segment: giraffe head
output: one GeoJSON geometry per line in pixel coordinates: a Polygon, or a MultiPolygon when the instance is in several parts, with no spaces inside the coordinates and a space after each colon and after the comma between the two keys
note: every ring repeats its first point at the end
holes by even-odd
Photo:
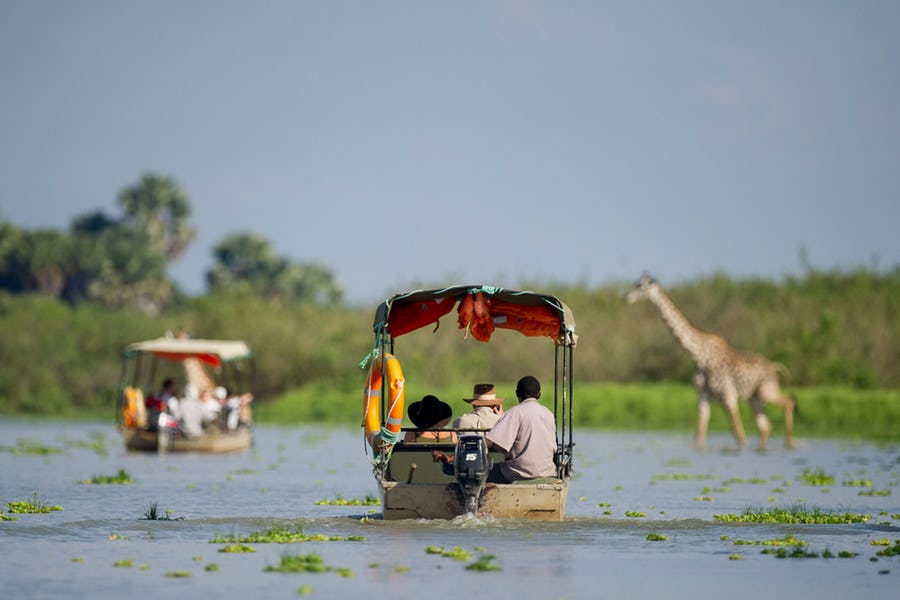
{"type": "Polygon", "coordinates": [[[641,277],[635,284],[635,285],[625,296],[626,301],[630,304],[638,301],[652,298],[660,289],[659,283],[648,274],[644,273],[641,277]]]}

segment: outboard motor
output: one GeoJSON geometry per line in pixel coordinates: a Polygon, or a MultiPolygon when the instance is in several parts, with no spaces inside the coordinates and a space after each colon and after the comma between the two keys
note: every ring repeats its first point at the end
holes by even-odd
{"type": "Polygon", "coordinates": [[[454,463],[456,479],[463,497],[466,512],[474,514],[477,510],[481,494],[492,466],[490,457],[483,437],[475,434],[466,434],[458,437],[454,463]]]}

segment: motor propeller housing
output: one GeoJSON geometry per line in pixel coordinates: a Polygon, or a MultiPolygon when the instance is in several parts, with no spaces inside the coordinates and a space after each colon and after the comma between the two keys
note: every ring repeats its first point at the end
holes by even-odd
{"type": "Polygon", "coordinates": [[[454,462],[455,476],[464,500],[466,512],[475,513],[492,465],[491,460],[483,437],[475,434],[467,434],[458,436],[454,462]]]}

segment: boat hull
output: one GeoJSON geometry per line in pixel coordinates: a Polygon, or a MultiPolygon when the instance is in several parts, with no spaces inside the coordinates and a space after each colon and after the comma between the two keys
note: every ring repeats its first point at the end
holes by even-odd
{"type": "MultiPolygon", "coordinates": [[[[512,484],[486,484],[475,515],[480,518],[486,517],[548,521],[562,521],[565,517],[565,508],[569,481],[557,479],[541,479],[530,481],[523,481],[512,484]]],[[[381,493],[384,520],[411,519],[451,519],[465,514],[464,502],[457,483],[405,483],[393,481],[378,480],[381,493]]]]}
{"type": "Polygon", "coordinates": [[[251,429],[247,427],[241,427],[233,431],[223,432],[214,431],[193,437],[174,436],[166,432],[156,432],[133,428],[125,428],[121,430],[127,451],[150,452],[165,453],[169,452],[208,453],[223,453],[240,452],[252,446],[253,438],[251,429]]]}

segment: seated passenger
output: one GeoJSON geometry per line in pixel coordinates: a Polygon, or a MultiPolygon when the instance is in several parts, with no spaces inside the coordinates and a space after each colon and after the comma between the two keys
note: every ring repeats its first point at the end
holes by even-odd
{"type": "Polygon", "coordinates": [[[222,404],[210,389],[204,388],[200,395],[200,399],[203,410],[202,413],[203,426],[218,429],[222,404]]]}
{"type": "Polygon", "coordinates": [[[448,404],[439,400],[436,396],[426,395],[420,401],[414,402],[408,407],[408,414],[410,419],[419,431],[408,431],[404,438],[405,442],[449,443],[455,443],[457,438],[454,431],[421,431],[444,428],[452,417],[452,409],[448,404]]]}
{"type": "Polygon", "coordinates": [[[228,430],[235,430],[241,425],[249,427],[252,425],[252,413],[250,408],[250,404],[253,400],[253,394],[248,392],[241,395],[232,395],[230,391],[225,388],[219,388],[224,389],[225,395],[225,399],[223,404],[226,414],[226,426],[228,430]]]}
{"type": "Polygon", "coordinates": [[[203,431],[203,408],[195,385],[188,383],[185,387],[185,395],[179,404],[180,417],[179,422],[183,433],[189,437],[202,435],[203,431]]]}
{"type": "Polygon", "coordinates": [[[453,427],[456,429],[487,430],[492,428],[502,415],[504,398],[497,398],[494,384],[476,384],[471,398],[462,399],[473,406],[473,410],[462,415],[455,421],[453,427]]]}
{"type": "MultiPolygon", "coordinates": [[[[147,414],[147,428],[153,431],[158,430],[161,414],[170,413],[169,404],[170,399],[175,398],[175,404],[177,409],[177,387],[174,379],[168,378],[163,381],[162,387],[158,395],[148,395],[144,401],[147,414]]],[[[165,417],[161,420],[166,421],[165,417]]]]}

